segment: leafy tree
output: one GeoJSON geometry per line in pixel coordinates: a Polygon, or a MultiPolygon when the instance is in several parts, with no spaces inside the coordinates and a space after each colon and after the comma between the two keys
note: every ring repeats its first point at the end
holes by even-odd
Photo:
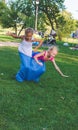
{"type": "MultiPolygon", "coordinates": [[[[11,3],[7,6],[5,3],[5,7],[2,9],[1,10],[3,13],[0,12],[1,18],[1,22],[3,27],[8,27],[6,28],[13,27],[15,30],[16,35],[17,33],[17,25],[20,21],[21,20],[18,15],[19,10],[18,6],[18,2],[9,2],[11,3]]],[[[1,8],[3,6],[1,5],[0,5],[1,8]]],[[[2,3],[3,5],[3,2],[2,3]]]]}
{"type": "Polygon", "coordinates": [[[54,28],[55,23],[58,28],[58,25],[57,18],[59,14],[61,8],[64,8],[63,4],[64,0],[47,0],[49,1],[45,0],[44,1],[40,1],[40,4],[39,9],[46,14],[47,18],[48,18],[48,22],[52,28],[53,30],[54,28]]]}
{"type": "MultiPolygon", "coordinates": [[[[51,28],[55,30],[55,29],[59,30],[60,27],[59,24],[61,25],[64,24],[65,24],[65,20],[64,19],[61,15],[60,13],[61,9],[64,9],[64,4],[63,6],[64,0],[47,0],[49,1],[46,0],[42,1],[40,0],[39,9],[39,14],[43,13],[42,14],[44,15],[42,19],[43,19],[44,23],[49,26],[51,26],[51,28]],[[60,23],[62,20],[62,24],[61,24],[60,23]]],[[[60,38],[60,34],[58,30],[59,39],[60,38]]]]}
{"type": "Polygon", "coordinates": [[[76,20],[76,28],[78,28],[78,20],[76,20]]]}
{"type": "Polygon", "coordinates": [[[33,12],[32,0],[21,0],[19,4],[20,8],[20,12],[19,15],[22,20],[21,23],[22,21],[22,25],[20,30],[18,34],[19,35],[23,28],[27,27],[31,27],[34,28],[34,22],[35,16],[33,12]]]}
{"type": "MultiPolygon", "coordinates": [[[[45,30],[45,26],[47,25],[51,26],[52,29],[57,29],[58,31],[57,30],[59,38],[59,39],[66,34],[68,35],[75,27],[76,26],[77,26],[76,22],[73,20],[72,16],[69,12],[63,11],[60,10],[65,8],[63,4],[64,2],[64,0],[39,0],[39,4],[38,8],[39,6],[38,15],[38,30],[46,31],[45,30]]],[[[25,28],[29,26],[33,28],[34,28],[35,20],[36,4],[36,0],[20,0],[22,1],[17,0],[15,1],[9,1],[11,2],[6,5],[3,1],[2,3],[0,0],[0,21],[3,27],[8,27],[6,28],[13,27],[15,29],[15,33],[17,33],[18,26],[20,26],[21,27],[18,34],[19,35],[23,28],[25,28]]]]}
{"type": "Polygon", "coordinates": [[[15,30],[16,35],[17,34],[17,30],[19,24],[21,27],[19,34],[20,34],[20,33],[24,27],[28,26],[28,25],[33,27],[33,19],[34,19],[32,14],[32,10],[31,9],[32,5],[29,4],[31,4],[29,0],[25,1],[26,0],[20,0],[22,1],[16,0],[18,1],[10,1],[10,4],[9,2],[7,6],[4,2],[1,2],[0,7],[1,11],[0,9],[0,17],[1,15],[0,20],[1,22],[3,27],[8,27],[6,28],[13,27],[15,30]]]}

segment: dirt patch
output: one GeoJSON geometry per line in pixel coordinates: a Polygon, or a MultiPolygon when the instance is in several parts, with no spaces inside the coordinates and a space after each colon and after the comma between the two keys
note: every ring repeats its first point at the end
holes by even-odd
{"type": "Polygon", "coordinates": [[[19,43],[11,42],[1,42],[0,40],[0,47],[4,46],[17,47],[19,46],[19,43]]]}

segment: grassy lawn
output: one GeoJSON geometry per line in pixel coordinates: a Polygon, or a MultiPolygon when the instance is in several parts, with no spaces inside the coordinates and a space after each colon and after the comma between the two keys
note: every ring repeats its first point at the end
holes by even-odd
{"type": "Polygon", "coordinates": [[[0,41],[6,42],[10,41],[11,42],[20,42],[20,40],[18,39],[16,39],[10,36],[5,35],[1,35],[0,33],[0,41]]]}
{"type": "Polygon", "coordinates": [[[64,73],[70,76],[68,77],[70,78],[65,78],[60,76],[56,71],[50,62],[46,62],[46,72],[41,78],[39,83],[30,82],[26,81],[22,83],[18,83],[14,78],[15,75],[19,68],[19,66],[20,62],[18,54],[17,49],[18,48],[0,47],[0,130],[78,130],[78,51],[74,51],[69,49],[68,47],[63,47],[60,43],[60,48],[58,56],[56,57],[56,61],[59,66],[64,73]]]}

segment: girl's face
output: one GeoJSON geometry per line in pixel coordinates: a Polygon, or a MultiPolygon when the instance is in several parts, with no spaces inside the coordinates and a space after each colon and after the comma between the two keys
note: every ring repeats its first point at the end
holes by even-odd
{"type": "Polygon", "coordinates": [[[28,40],[28,41],[32,39],[32,35],[34,35],[30,32],[26,34],[26,40],[28,40]]]}
{"type": "Polygon", "coordinates": [[[49,52],[51,56],[55,57],[57,55],[58,51],[55,49],[51,50],[49,52]]]}

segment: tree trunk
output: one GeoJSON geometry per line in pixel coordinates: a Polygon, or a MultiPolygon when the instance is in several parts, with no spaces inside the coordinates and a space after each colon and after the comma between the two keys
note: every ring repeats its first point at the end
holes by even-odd
{"type": "Polygon", "coordinates": [[[46,14],[48,19],[53,30],[54,30],[54,26],[52,21],[51,20],[51,19],[47,13],[46,14]]]}
{"type": "Polygon", "coordinates": [[[55,17],[55,19],[56,27],[58,31],[57,32],[58,40],[61,41],[62,41],[62,37],[61,33],[59,29],[58,23],[56,19],[55,17]]]}
{"type": "Polygon", "coordinates": [[[23,25],[18,33],[18,37],[23,29],[24,29],[24,25],[23,25]]]}
{"type": "Polygon", "coordinates": [[[14,29],[15,27],[15,33],[17,36],[17,26],[16,23],[14,29]]]}
{"type": "Polygon", "coordinates": [[[48,19],[53,30],[54,30],[54,27],[53,22],[50,17],[48,13],[48,11],[46,7],[46,11],[43,9],[41,9],[47,16],[48,19]]]}

